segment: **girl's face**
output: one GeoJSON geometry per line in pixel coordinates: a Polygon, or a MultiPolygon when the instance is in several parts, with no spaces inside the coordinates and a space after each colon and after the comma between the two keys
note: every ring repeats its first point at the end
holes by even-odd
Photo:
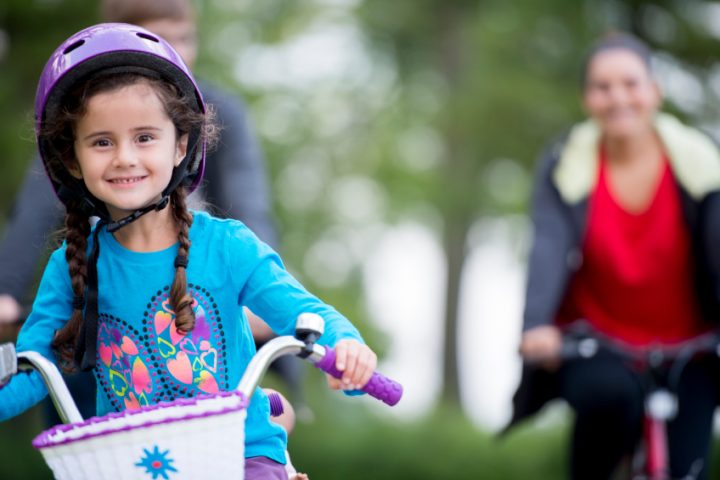
{"type": "Polygon", "coordinates": [[[187,145],[187,134],[177,139],[174,125],[166,113],[160,99],[151,86],[142,81],[116,90],[96,94],[88,100],[86,112],[76,124],[74,150],[78,165],[70,168],[72,175],[82,179],[90,192],[105,203],[113,219],[121,218],[160,199],[161,193],[170,181],[173,168],[179,164],[185,156],[187,145]]]}
{"type": "Polygon", "coordinates": [[[598,122],[605,136],[612,139],[628,138],[652,128],[653,118],[661,103],[661,94],[646,65],[638,55],[626,49],[613,49],[596,53],[588,65],[584,95],[584,105],[589,115],[598,122]]]}

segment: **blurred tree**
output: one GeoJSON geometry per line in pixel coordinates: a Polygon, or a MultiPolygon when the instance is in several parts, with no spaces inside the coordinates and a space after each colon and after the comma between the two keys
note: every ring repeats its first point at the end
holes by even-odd
{"type": "MultiPolygon", "coordinates": [[[[447,257],[443,387],[443,398],[459,403],[456,349],[458,301],[469,228],[480,217],[522,211],[526,208],[532,163],[542,145],[582,115],[579,100],[579,73],[585,49],[594,37],[609,29],[630,29],[657,49],[658,70],[671,110],[716,132],[719,124],[720,69],[717,62],[720,2],[697,0],[685,2],[625,0],[597,1],[467,0],[262,0],[198,0],[202,50],[197,73],[246,96],[268,158],[283,237],[283,257],[308,286],[361,324],[366,315],[359,269],[384,224],[412,216],[437,231],[447,257]]],[[[31,109],[37,77],[48,54],[69,33],[97,20],[95,0],[6,0],[0,3],[0,146],[7,160],[0,165],[0,210],[6,211],[33,152],[31,109]]]]}
{"type": "MultiPolygon", "coordinates": [[[[358,10],[367,34],[374,42],[379,57],[391,57],[398,73],[398,93],[384,115],[396,118],[394,128],[376,132],[376,138],[383,138],[384,179],[399,196],[413,188],[404,184],[424,185],[410,202],[428,202],[438,213],[442,222],[437,222],[447,262],[445,302],[442,398],[459,406],[460,400],[457,359],[458,311],[460,289],[469,229],[479,216],[516,211],[526,208],[529,181],[526,173],[543,145],[580,117],[580,74],[583,56],[593,39],[610,30],[627,29],[647,41],[657,52],[659,73],[668,93],[669,109],[712,127],[718,124],[718,71],[715,54],[720,34],[715,21],[720,15],[720,3],[697,1],[687,3],[635,1],[592,2],[474,1],[419,0],[389,2],[366,0],[358,10]],[[393,138],[402,138],[403,130],[416,129],[420,128],[435,140],[438,157],[431,167],[419,173],[397,161],[393,138]]],[[[392,197],[396,205],[405,205],[409,200],[392,197]]],[[[415,155],[427,155],[427,151],[417,150],[415,155]]]]}
{"type": "MultiPolygon", "coordinates": [[[[439,155],[430,169],[421,173],[425,186],[421,201],[429,203],[442,219],[439,225],[447,266],[442,398],[452,404],[460,404],[457,356],[457,324],[460,287],[469,230],[479,215],[521,210],[526,203],[527,183],[524,172],[536,155],[541,144],[578,115],[576,62],[579,54],[578,49],[587,35],[583,26],[574,20],[582,13],[582,4],[562,2],[485,2],[429,0],[391,3],[367,0],[360,10],[365,27],[382,52],[393,52],[404,94],[397,97],[403,111],[412,113],[399,120],[404,124],[390,135],[423,125],[437,138],[439,155]],[[436,107],[430,112],[422,106],[427,102],[426,95],[433,95],[436,107]]],[[[404,182],[417,182],[418,172],[393,172],[391,177],[404,182]]],[[[399,166],[392,148],[384,152],[387,165],[399,166]]]]}
{"type": "Polygon", "coordinates": [[[0,167],[0,212],[6,213],[23,177],[27,166],[35,152],[32,112],[35,90],[40,73],[52,50],[71,33],[97,21],[96,9],[87,7],[95,4],[86,0],[3,0],[0,4],[0,103],[2,110],[0,117],[0,149],[3,153],[3,161],[0,167]]]}

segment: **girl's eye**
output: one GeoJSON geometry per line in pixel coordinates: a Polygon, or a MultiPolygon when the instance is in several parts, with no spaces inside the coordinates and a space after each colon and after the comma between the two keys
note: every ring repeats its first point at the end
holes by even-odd
{"type": "Polygon", "coordinates": [[[153,136],[149,134],[142,134],[138,136],[138,141],[142,143],[148,142],[152,140],[153,140],[153,136]]]}
{"type": "Polygon", "coordinates": [[[97,139],[93,144],[93,146],[102,147],[107,147],[111,145],[109,140],[105,139],[97,139]]]}

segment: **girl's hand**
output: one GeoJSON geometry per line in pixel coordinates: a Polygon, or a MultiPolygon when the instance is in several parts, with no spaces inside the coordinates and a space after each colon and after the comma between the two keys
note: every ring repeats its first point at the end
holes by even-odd
{"type": "Polygon", "coordinates": [[[377,366],[377,356],[369,347],[355,340],[345,339],[347,340],[340,340],[334,347],[336,354],[336,368],[344,373],[342,379],[337,379],[327,374],[329,387],[336,390],[340,389],[349,390],[360,389],[365,386],[370,379],[377,366]]]}

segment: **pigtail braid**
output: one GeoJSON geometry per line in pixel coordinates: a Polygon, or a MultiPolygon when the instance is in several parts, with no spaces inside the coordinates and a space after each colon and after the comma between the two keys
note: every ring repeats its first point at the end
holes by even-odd
{"type": "Polygon", "coordinates": [[[89,216],[80,209],[78,203],[67,204],[67,212],[65,221],[66,229],[66,258],[75,300],[73,304],[73,312],[68,322],[60,329],[56,333],[51,345],[56,352],[60,365],[64,371],[70,372],[75,370],[74,356],[77,340],[83,320],[83,301],[87,277],[87,260],[86,256],[87,242],[90,232],[89,216]]]}
{"type": "Polygon", "coordinates": [[[189,230],[193,222],[193,218],[187,207],[186,202],[187,193],[185,187],[178,187],[171,195],[170,204],[172,211],[172,215],[179,228],[178,238],[179,242],[178,254],[175,260],[175,274],[170,293],[170,304],[175,312],[177,330],[186,333],[192,330],[195,324],[195,317],[192,308],[193,299],[187,291],[187,283],[186,270],[188,262],[190,245],[189,230]]]}

